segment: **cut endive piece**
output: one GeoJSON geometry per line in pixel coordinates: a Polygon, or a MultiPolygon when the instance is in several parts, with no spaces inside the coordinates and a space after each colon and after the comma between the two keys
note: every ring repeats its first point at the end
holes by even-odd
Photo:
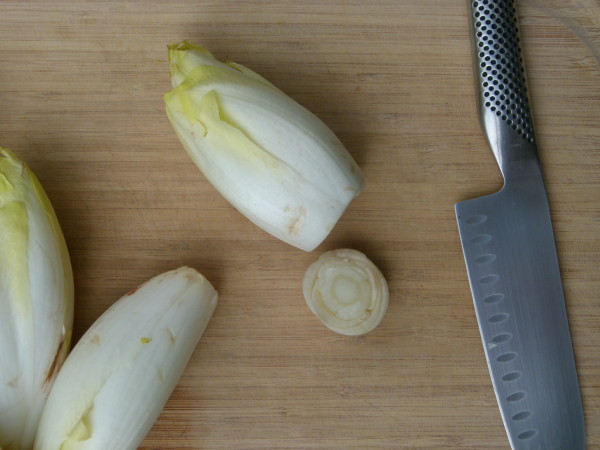
{"type": "Polygon", "coordinates": [[[364,334],[374,329],[382,320],[387,309],[389,296],[388,285],[382,273],[363,253],[352,249],[339,249],[323,253],[307,270],[303,282],[303,293],[309,309],[331,330],[338,333],[351,336],[364,334]]]}
{"type": "Polygon", "coordinates": [[[164,96],[168,116],[183,146],[211,184],[238,210],[254,223],[272,235],[300,249],[311,251],[325,239],[355,196],[363,189],[363,177],[358,166],[335,134],[318,118],[259,75],[239,64],[219,62],[205,49],[185,41],[168,47],[173,89],[164,96]]]}
{"type": "Polygon", "coordinates": [[[72,329],[73,311],[73,282],[71,266],[67,249],[56,215],[41,185],[28,166],[7,149],[0,148],[0,448],[7,450],[28,449],[32,447],[41,412],[56,375],[69,349],[72,329]]]}
{"type": "Polygon", "coordinates": [[[218,295],[208,280],[192,268],[184,267],[158,275],[114,303],[83,335],[71,352],[57,378],[42,415],[34,448],[38,450],[79,450],[136,449],[156,420],[181,376],[216,307],[218,295]]]}

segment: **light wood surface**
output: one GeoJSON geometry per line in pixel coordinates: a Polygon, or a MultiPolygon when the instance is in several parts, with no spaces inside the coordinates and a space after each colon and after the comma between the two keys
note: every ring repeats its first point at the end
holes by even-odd
{"type": "MultiPolygon", "coordinates": [[[[0,1],[0,145],[11,148],[35,170],[55,207],[71,253],[76,285],[75,340],[112,303],[138,284],[163,271],[189,264],[204,273],[220,292],[220,304],[181,381],[143,445],[144,449],[424,448],[501,449],[509,448],[484,359],[453,211],[454,203],[498,190],[502,180],[477,122],[465,0],[365,0],[23,1],[0,1]],[[166,44],[184,39],[203,44],[219,58],[234,60],[256,70],[324,120],[344,142],[366,174],[367,185],[323,245],[313,253],[301,252],[267,235],[238,214],[204,179],[178,142],[164,112],[162,96],[169,88],[166,44]],[[391,290],[390,308],[380,326],[367,336],[352,338],[331,333],[310,313],[302,297],[301,282],[305,269],[324,250],[348,246],[365,252],[385,273],[391,290]]],[[[518,5],[537,135],[550,196],[569,315],[584,404],[589,448],[600,448],[600,3],[596,0],[522,0],[518,5]]]]}

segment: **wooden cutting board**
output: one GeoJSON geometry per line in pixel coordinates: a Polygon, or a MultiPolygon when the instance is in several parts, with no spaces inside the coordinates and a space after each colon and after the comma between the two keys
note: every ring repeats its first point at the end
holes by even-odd
{"type": "MultiPolygon", "coordinates": [[[[156,274],[187,264],[203,272],[221,292],[219,305],[181,381],[141,448],[147,449],[422,448],[508,448],[482,350],[453,210],[454,203],[498,190],[502,181],[477,121],[465,0],[352,0],[49,1],[0,1],[0,143],[28,161],[39,177],[55,207],[71,253],[76,285],[75,340],[120,296],[156,274]],[[164,112],[162,96],[169,88],[166,44],[185,39],[205,45],[219,58],[236,61],[256,70],[324,120],[344,142],[366,174],[366,190],[353,203],[327,240],[313,253],[302,252],[272,238],[243,218],[207,183],[178,142],[164,112]],[[365,252],[385,273],[392,293],[389,309],[380,327],[366,336],[351,338],[331,333],[310,313],[302,298],[301,281],[305,270],[324,250],[348,246],[365,252]]],[[[584,404],[589,448],[600,448],[600,140],[600,5],[597,0],[522,0],[518,6],[537,135],[548,186],[584,404]]]]}

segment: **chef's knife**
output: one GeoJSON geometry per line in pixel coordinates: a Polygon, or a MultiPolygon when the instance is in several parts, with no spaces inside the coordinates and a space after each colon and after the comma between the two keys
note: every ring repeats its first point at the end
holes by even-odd
{"type": "Polygon", "coordinates": [[[469,0],[474,54],[474,61],[481,125],[504,178],[504,187],[494,194],[458,203],[455,207],[467,270],[485,353],[495,392],[512,449],[553,449],[570,450],[585,449],[584,418],[561,281],[547,196],[539,162],[522,61],[514,0],[469,0]]]}

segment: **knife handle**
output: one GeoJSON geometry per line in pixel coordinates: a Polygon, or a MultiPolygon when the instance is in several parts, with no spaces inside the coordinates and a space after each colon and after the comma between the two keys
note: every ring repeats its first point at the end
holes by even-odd
{"type": "Polygon", "coordinates": [[[474,59],[474,65],[479,105],[479,115],[482,128],[505,179],[523,170],[530,170],[530,164],[522,164],[534,161],[537,165],[537,154],[536,143],[528,97],[514,0],[469,0],[474,59]]]}

